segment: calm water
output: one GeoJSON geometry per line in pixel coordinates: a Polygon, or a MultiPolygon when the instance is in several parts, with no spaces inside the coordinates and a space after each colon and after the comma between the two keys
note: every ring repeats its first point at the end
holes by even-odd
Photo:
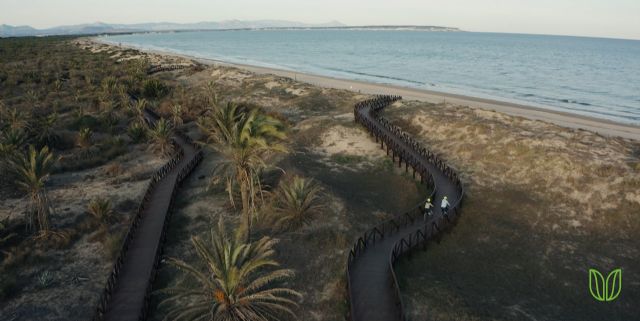
{"type": "Polygon", "coordinates": [[[379,82],[528,104],[627,123],[640,124],[640,41],[550,36],[498,34],[396,31],[316,30],[280,31],[217,31],[126,35],[105,37],[107,41],[144,48],[160,50],[231,62],[278,68],[343,78],[379,82]]]}

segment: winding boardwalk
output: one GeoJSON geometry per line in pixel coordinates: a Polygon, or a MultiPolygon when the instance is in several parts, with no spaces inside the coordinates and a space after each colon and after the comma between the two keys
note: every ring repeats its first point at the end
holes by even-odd
{"type": "MultiPolygon", "coordinates": [[[[125,239],[125,243],[111,275],[97,311],[94,320],[114,320],[131,321],[145,319],[150,288],[155,275],[158,259],[162,251],[162,244],[164,240],[166,224],[178,185],[189,174],[202,158],[202,153],[193,145],[188,137],[177,133],[174,137],[175,146],[181,152],[162,169],[157,172],[152,181],[138,213],[125,239]]],[[[154,123],[159,117],[148,110],[146,116],[147,122],[154,123]]]]}
{"type": "Polygon", "coordinates": [[[382,146],[387,145],[387,154],[391,153],[395,163],[397,156],[399,166],[404,160],[406,169],[411,168],[420,174],[434,191],[431,198],[435,207],[433,216],[425,223],[419,209],[416,208],[369,231],[357,242],[350,254],[347,270],[351,308],[351,319],[355,321],[389,321],[406,319],[393,265],[402,254],[420,245],[424,245],[430,239],[434,237],[451,224],[458,215],[458,210],[464,193],[457,175],[454,171],[398,128],[392,125],[379,115],[381,110],[401,97],[381,96],[375,99],[361,103],[354,109],[356,121],[364,125],[382,146]],[[451,206],[448,219],[443,217],[440,208],[440,201],[447,195],[451,206]]]}

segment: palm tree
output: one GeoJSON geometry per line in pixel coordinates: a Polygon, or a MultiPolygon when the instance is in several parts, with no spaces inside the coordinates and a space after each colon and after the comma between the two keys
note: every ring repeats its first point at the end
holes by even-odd
{"type": "Polygon", "coordinates": [[[268,237],[264,237],[255,243],[242,243],[239,235],[230,238],[224,228],[224,222],[220,219],[217,230],[212,229],[209,243],[194,235],[191,242],[202,264],[202,269],[178,259],[170,258],[168,262],[195,279],[200,285],[196,288],[175,287],[161,290],[171,296],[160,303],[160,306],[172,302],[172,307],[163,320],[258,321],[273,321],[282,320],[282,316],[296,318],[293,310],[301,296],[298,292],[277,284],[293,276],[293,271],[288,269],[278,269],[279,265],[272,257],[275,253],[273,248],[277,241],[268,237]]]}
{"type": "Polygon", "coordinates": [[[165,118],[161,118],[150,131],[149,134],[152,141],[151,148],[162,155],[166,155],[170,154],[173,149],[172,140],[173,130],[170,123],[165,118]]]}
{"type": "Polygon", "coordinates": [[[169,93],[170,89],[160,80],[156,79],[148,79],[143,82],[142,91],[143,96],[149,99],[156,100],[161,98],[165,96],[169,93]]]}
{"type": "Polygon", "coordinates": [[[17,150],[23,146],[27,139],[27,137],[24,131],[20,129],[15,129],[8,127],[4,130],[0,130],[0,146],[0,150],[17,150]]]}
{"type": "Polygon", "coordinates": [[[27,116],[22,112],[15,108],[14,108],[7,111],[5,117],[9,127],[14,130],[21,130],[28,129],[28,125],[27,116]]]}
{"type": "Polygon", "coordinates": [[[274,228],[281,229],[296,228],[309,223],[313,216],[326,207],[321,202],[321,196],[322,188],[311,179],[306,179],[295,175],[292,179],[282,182],[272,195],[273,209],[273,215],[270,222],[274,228]]]}
{"type": "Polygon", "coordinates": [[[198,125],[206,134],[208,143],[223,156],[223,161],[215,168],[212,180],[213,184],[224,182],[232,204],[234,204],[233,193],[239,186],[242,205],[242,213],[245,220],[246,239],[250,241],[252,219],[256,208],[256,196],[260,194],[262,189],[260,183],[259,174],[267,165],[264,160],[269,153],[286,151],[282,145],[271,143],[275,139],[283,139],[285,135],[279,122],[275,119],[259,113],[257,108],[250,109],[233,103],[229,103],[224,107],[215,107],[210,115],[200,120],[198,125]]]}
{"type": "Polygon", "coordinates": [[[38,225],[38,230],[46,234],[49,230],[49,216],[51,210],[46,193],[45,184],[57,160],[47,146],[43,147],[41,150],[37,151],[33,145],[30,145],[27,153],[15,159],[12,163],[17,175],[17,183],[20,188],[29,195],[30,203],[30,209],[28,219],[28,226],[33,229],[36,220],[38,225]]]}
{"type": "Polygon", "coordinates": [[[82,128],[78,133],[77,141],[76,142],[77,146],[83,149],[88,149],[91,145],[91,139],[93,135],[92,129],[88,128],[82,128]]]}
{"type": "Polygon", "coordinates": [[[182,126],[184,122],[182,116],[182,106],[178,104],[172,106],[171,110],[172,116],[172,121],[175,128],[182,126]]]}
{"type": "Polygon", "coordinates": [[[145,138],[147,134],[147,130],[144,126],[137,122],[132,122],[129,127],[127,131],[127,133],[134,143],[138,143],[143,141],[145,138]]]}
{"type": "Polygon", "coordinates": [[[215,106],[218,105],[218,100],[217,87],[215,82],[213,81],[209,81],[206,86],[206,96],[207,102],[211,105],[215,106]]]}
{"type": "Polygon", "coordinates": [[[111,111],[108,111],[103,113],[101,119],[102,125],[106,128],[108,132],[113,134],[115,129],[118,124],[119,120],[115,112],[111,111]]]}
{"type": "Polygon", "coordinates": [[[146,118],[144,113],[145,109],[147,106],[147,100],[143,99],[139,99],[141,100],[136,100],[131,106],[130,104],[130,109],[134,112],[136,119],[141,125],[146,125],[146,118]]]}
{"type": "Polygon", "coordinates": [[[125,84],[121,84],[117,86],[117,98],[119,107],[125,106],[129,103],[130,99],[130,96],[127,89],[127,85],[125,84]]]}
{"type": "Polygon", "coordinates": [[[12,129],[10,127],[3,131],[0,137],[0,174],[5,175],[10,166],[10,161],[14,158],[16,154],[26,141],[26,134],[22,130],[12,129]]]}
{"type": "Polygon", "coordinates": [[[37,123],[37,128],[34,129],[37,139],[41,146],[50,145],[54,144],[58,141],[59,137],[56,133],[54,126],[57,122],[59,116],[55,113],[53,113],[40,119],[37,123]]]}
{"type": "Polygon", "coordinates": [[[207,143],[208,143],[214,146],[227,144],[231,142],[231,133],[240,121],[244,114],[244,110],[237,104],[231,102],[221,107],[215,105],[209,110],[210,112],[207,116],[198,120],[198,125],[203,132],[207,135],[207,143]]]}
{"type": "Polygon", "coordinates": [[[118,82],[116,78],[112,76],[108,76],[108,77],[103,78],[101,82],[101,86],[102,92],[105,97],[112,95],[117,90],[118,86],[118,82]]]}
{"type": "Polygon", "coordinates": [[[91,201],[88,205],[87,210],[89,214],[93,216],[96,220],[102,224],[108,223],[112,221],[114,212],[110,200],[101,198],[96,198],[91,201]]]}

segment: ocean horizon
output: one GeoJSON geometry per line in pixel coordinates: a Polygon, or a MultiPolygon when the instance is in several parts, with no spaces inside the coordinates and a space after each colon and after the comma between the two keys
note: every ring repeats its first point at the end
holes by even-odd
{"type": "Polygon", "coordinates": [[[373,82],[509,102],[633,125],[640,125],[640,41],[633,40],[564,36],[464,32],[435,32],[396,30],[256,30],[204,31],[169,33],[145,33],[100,37],[103,42],[233,63],[258,66],[353,80],[373,82]]]}

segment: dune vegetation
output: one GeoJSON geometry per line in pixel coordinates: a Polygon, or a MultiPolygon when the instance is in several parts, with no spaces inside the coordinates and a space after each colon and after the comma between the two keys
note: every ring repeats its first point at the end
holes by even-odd
{"type": "Polygon", "coordinates": [[[107,54],[91,53],[71,44],[71,37],[0,39],[0,167],[2,179],[0,183],[0,219],[2,223],[0,257],[0,308],[3,317],[38,320],[88,318],[93,314],[94,306],[119,247],[130,216],[136,208],[150,174],[164,160],[145,152],[146,146],[140,138],[153,131],[145,127],[135,127],[138,136],[125,134],[136,122],[136,109],[131,103],[131,95],[145,95],[154,105],[159,104],[164,90],[169,90],[163,83],[151,85],[146,73],[149,64],[143,60],[131,61],[118,61],[107,54]]]}
{"type": "MultiPolygon", "coordinates": [[[[175,132],[186,133],[203,147],[204,159],[178,191],[150,304],[150,320],[202,319],[213,320],[291,320],[343,320],[349,311],[344,265],[353,241],[366,229],[421,202],[428,191],[389,159],[365,131],[353,122],[353,105],[369,96],[347,91],[323,88],[272,75],[260,75],[227,66],[205,66],[183,58],[152,54],[97,43],[85,38],[44,37],[0,40],[0,197],[0,314],[11,320],[74,320],[91,318],[127,228],[154,170],[162,166],[175,150],[170,139],[175,132]],[[144,108],[156,111],[163,119],[150,127],[145,120],[144,108]],[[149,68],[176,63],[185,68],[148,74],[149,68]]],[[[625,282],[637,285],[639,221],[640,144],[634,142],[458,106],[400,101],[388,109],[386,116],[442,156],[460,172],[469,193],[459,225],[438,244],[401,262],[397,270],[408,311],[416,321],[427,313],[443,320],[567,319],[568,307],[580,307],[589,299],[582,273],[594,266],[606,270],[619,263],[625,266],[625,282]]],[[[583,309],[580,320],[602,320],[606,314],[637,315],[637,294],[623,291],[618,305],[610,310],[583,309]]]]}

